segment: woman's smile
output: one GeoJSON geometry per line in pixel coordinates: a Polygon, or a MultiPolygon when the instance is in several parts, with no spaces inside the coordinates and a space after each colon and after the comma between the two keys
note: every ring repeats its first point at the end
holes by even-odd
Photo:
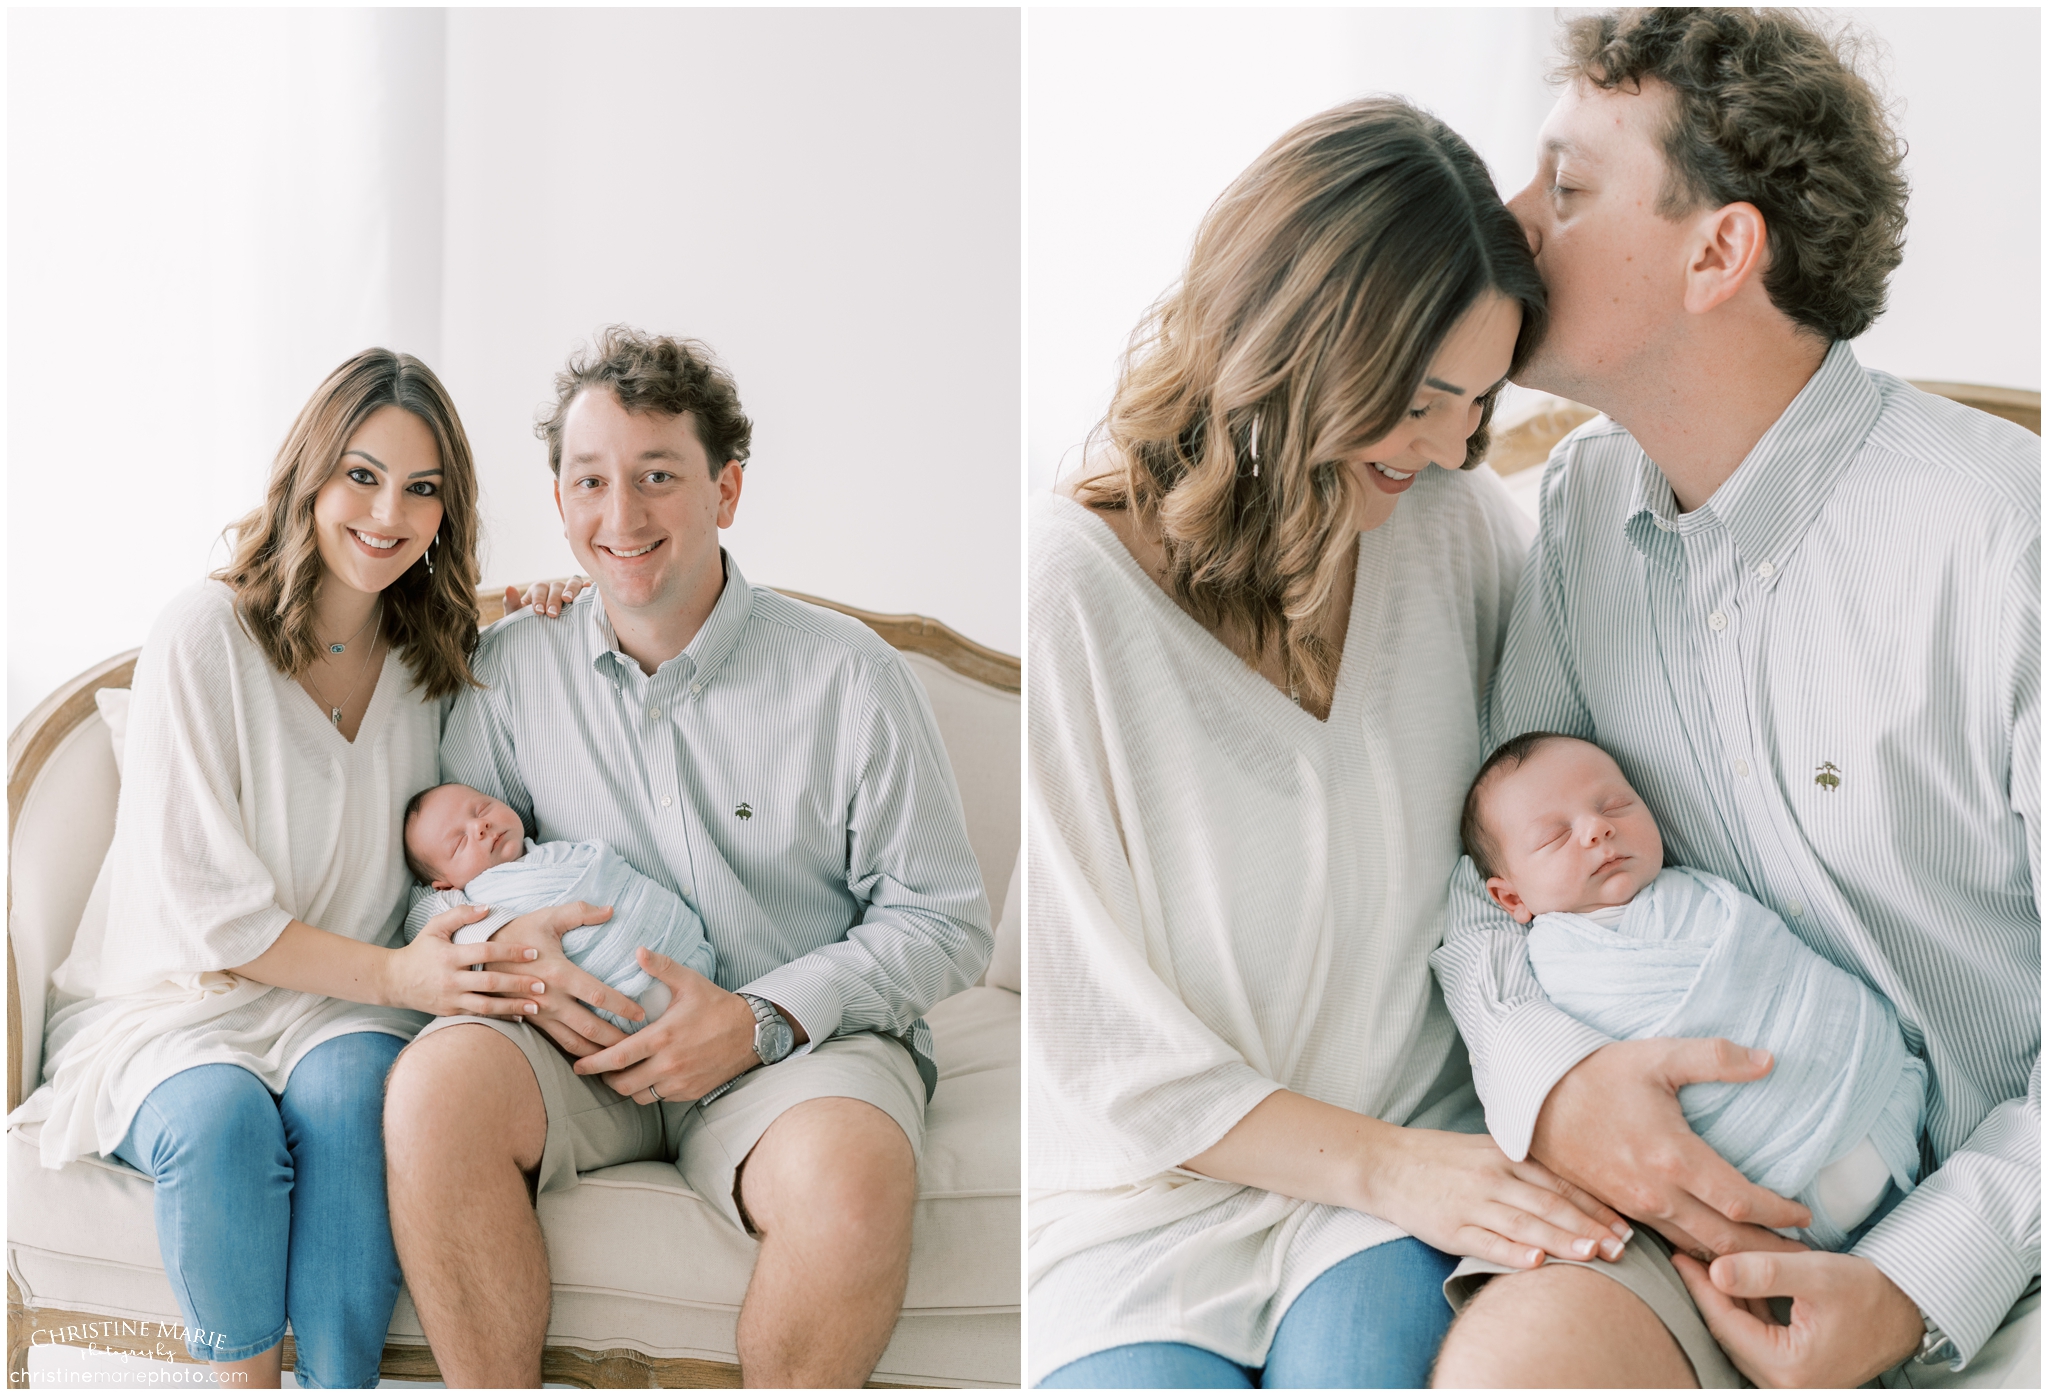
{"type": "Polygon", "coordinates": [[[1420,471],[1405,473],[1396,471],[1378,462],[1369,462],[1370,467],[1365,473],[1367,479],[1381,491],[1390,494],[1400,494],[1409,488],[1420,471]]]}
{"type": "Polygon", "coordinates": [[[347,530],[357,544],[372,556],[384,557],[403,542],[403,538],[351,527],[347,530]]]}

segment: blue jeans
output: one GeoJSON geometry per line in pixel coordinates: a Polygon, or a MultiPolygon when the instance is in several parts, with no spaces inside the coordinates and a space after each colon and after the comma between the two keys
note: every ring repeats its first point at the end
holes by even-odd
{"type": "Polygon", "coordinates": [[[1280,1320],[1263,1369],[1247,1368],[1202,1348],[1175,1342],[1139,1343],[1095,1353],[1063,1366],[1038,1383],[1047,1388],[1373,1388],[1422,1386],[1453,1314],[1440,1289],[1458,1260],[1411,1238],[1404,1238],[1355,1254],[1326,1271],[1302,1291],[1280,1320]]]}
{"type": "Polygon", "coordinates": [[[385,1076],[406,1041],[381,1032],[355,1032],[320,1044],[297,1063],[280,1098],[243,1067],[216,1063],[180,1071],[150,1092],[115,1155],[155,1179],[154,1212],[162,1255],[195,1358],[229,1363],[262,1354],[282,1341],[289,1316],[299,1386],[375,1387],[382,1350],[401,1281],[387,1211],[381,1126],[385,1076]]]}

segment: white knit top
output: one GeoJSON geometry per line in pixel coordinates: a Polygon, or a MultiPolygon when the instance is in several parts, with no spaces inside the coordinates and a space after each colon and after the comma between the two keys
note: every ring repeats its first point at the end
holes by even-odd
{"type": "Polygon", "coordinates": [[[1032,516],[1029,651],[1030,1343],[1028,1381],[1104,1348],[1146,1341],[1188,1342],[1245,1365],[1262,1365],[1277,1322],[1299,1291],[1336,1261],[1403,1233],[1378,1217],[1198,1177],[1177,1167],[1215,1143],[1267,1094],[1282,1087],[1391,1122],[1482,1129],[1462,1048],[1427,965],[1440,930],[1464,789],[1482,757],[1477,721],[1525,550],[1524,525],[1490,470],[1469,473],[1424,471],[1386,524],[1361,536],[1354,600],[1330,717],[1319,722],[1228,650],[1162,593],[1102,521],[1064,496],[1047,499],[1032,516]]]}
{"type": "Polygon", "coordinates": [[[224,971],[260,956],[293,919],[361,941],[389,945],[402,922],[410,876],[402,858],[400,818],[409,795],[436,782],[441,705],[420,699],[403,659],[388,655],[354,743],[348,742],[297,683],[274,670],[234,617],[232,590],[210,580],[175,597],[159,618],[137,662],[113,844],[69,954],[54,976],[42,1085],[16,1113],[15,1120],[43,1119],[42,1160],[49,1167],[119,1146],[143,1098],[170,1075],[206,1063],[240,1064],[279,1093],[299,1058],[333,1036],[368,1029],[410,1038],[428,1016],[258,984],[224,971]]]}

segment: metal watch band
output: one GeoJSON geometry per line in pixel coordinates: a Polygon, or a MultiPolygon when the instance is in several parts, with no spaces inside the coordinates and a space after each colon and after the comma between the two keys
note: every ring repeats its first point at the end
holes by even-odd
{"type": "MultiPolygon", "coordinates": [[[[786,1047],[774,1060],[785,1060],[793,1046],[793,1030],[772,1003],[756,995],[741,992],[739,996],[747,1003],[756,1020],[756,1050],[765,1064],[771,1064],[766,1055],[760,1052],[761,1036],[767,1022],[772,1019],[780,1023],[786,1047]]],[[[716,1087],[698,1100],[698,1106],[708,1105],[734,1088],[749,1072],[742,1072],[716,1087]]]]}
{"type": "Polygon", "coordinates": [[[1951,1365],[1959,1354],[1952,1339],[1947,1336],[1932,1317],[1921,1311],[1925,1332],[1914,1360],[1923,1365],[1951,1365]]]}
{"type": "Polygon", "coordinates": [[[756,1019],[755,1048],[763,1063],[772,1065],[786,1058],[794,1048],[794,1035],[792,1025],[771,1002],[755,994],[740,992],[739,997],[747,1002],[756,1019]]]}

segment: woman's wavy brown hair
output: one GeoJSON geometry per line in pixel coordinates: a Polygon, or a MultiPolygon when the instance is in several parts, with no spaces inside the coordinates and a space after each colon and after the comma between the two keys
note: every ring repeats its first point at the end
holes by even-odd
{"type": "Polygon", "coordinates": [[[1902,261],[1909,189],[1902,171],[1904,149],[1875,90],[1854,70],[1854,43],[1847,31],[1830,39],[1790,10],[1653,8],[1589,14],[1569,21],[1563,35],[1564,63],[1555,76],[1604,88],[1637,87],[1647,78],[1667,83],[1676,96],[1662,146],[1669,174],[1657,210],[1667,218],[1737,202],[1751,203],[1764,215],[1769,255],[1762,282],[1773,304],[1802,328],[1827,341],[1859,337],[1884,310],[1888,276],[1902,261]]]}
{"type": "MultiPolygon", "coordinates": [[[[1205,215],[1181,282],[1153,306],[1132,336],[1108,413],[1091,437],[1106,468],[1080,485],[1077,496],[1095,508],[1127,508],[1162,539],[1169,593],[1207,625],[1246,636],[1256,656],[1278,638],[1290,683],[1305,706],[1327,709],[1341,654],[1324,635],[1356,542],[1353,477],[1343,461],[1396,429],[1453,325],[1489,290],[1519,302],[1523,314],[1513,362],[1520,367],[1546,327],[1546,301],[1523,232],[1499,199],[1482,159],[1444,123],[1398,98],[1374,96],[1321,112],[1283,135],[1229,187],[1205,215]]],[[[1489,397],[1462,466],[1484,459],[1493,403],[1489,397]]]]}
{"type": "Polygon", "coordinates": [[[443,473],[438,494],[444,509],[430,574],[422,558],[385,590],[381,632],[408,665],[416,686],[429,698],[440,698],[477,683],[468,664],[478,642],[477,487],[471,447],[447,392],[426,364],[412,356],[376,347],[357,354],[331,373],[300,412],[277,456],[263,504],[225,530],[234,537],[234,560],[214,576],[236,590],[238,618],[275,668],[296,680],[320,654],[312,622],[323,571],[314,524],[315,496],[331,477],[349,441],[374,412],[395,404],[419,418],[436,438],[443,473]]]}

